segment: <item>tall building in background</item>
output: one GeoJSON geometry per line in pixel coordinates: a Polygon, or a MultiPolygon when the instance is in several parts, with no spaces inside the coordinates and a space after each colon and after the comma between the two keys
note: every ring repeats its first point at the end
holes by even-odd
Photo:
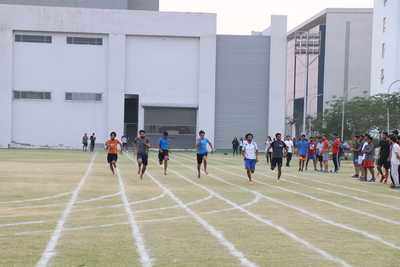
{"type": "Polygon", "coordinates": [[[388,93],[396,91],[400,91],[400,10],[400,1],[396,0],[374,0],[374,7],[373,32],[373,48],[371,68],[371,94],[388,93]]]}
{"type": "Polygon", "coordinates": [[[329,106],[329,101],[340,98],[348,99],[369,94],[370,90],[372,32],[373,9],[326,9],[290,31],[287,36],[287,77],[286,100],[286,133],[297,136],[301,133],[310,131],[310,121],[317,116],[322,116],[324,109],[329,106]]]}
{"type": "Polygon", "coordinates": [[[159,11],[159,0],[0,0],[0,4],[12,4],[29,5],[50,6],[67,7],[88,8],[111,9],[118,9],[141,10],[148,10],[159,11]]]}
{"type": "MultiPolygon", "coordinates": [[[[124,10],[125,3],[131,3],[138,9],[140,3],[149,3],[153,1],[114,1],[109,0],[55,1],[32,1],[46,6],[0,4],[0,130],[0,147],[19,146],[81,147],[81,134],[96,132],[99,143],[104,142],[112,130],[133,140],[139,129],[145,129],[154,145],[165,131],[169,132],[173,148],[194,148],[198,130],[205,130],[208,137],[218,149],[232,148],[232,138],[243,136],[250,131],[254,133],[257,141],[261,144],[267,135],[284,131],[283,109],[286,74],[286,16],[272,16],[270,29],[259,36],[229,36],[216,34],[216,14],[202,13],[171,12],[124,10]],[[58,3],[57,7],[44,5],[58,3]],[[67,3],[68,7],[58,6],[67,3]]],[[[24,2],[15,0],[9,2],[18,3],[24,2]]]]}

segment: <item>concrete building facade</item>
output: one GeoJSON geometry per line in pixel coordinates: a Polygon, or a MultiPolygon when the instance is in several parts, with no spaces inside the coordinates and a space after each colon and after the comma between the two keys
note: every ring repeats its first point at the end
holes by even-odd
{"type": "Polygon", "coordinates": [[[372,43],[372,23],[373,13],[372,9],[326,9],[289,32],[287,38],[288,46],[287,54],[288,58],[287,71],[286,107],[286,133],[296,135],[310,130],[309,126],[310,120],[318,115],[322,115],[325,108],[329,107],[329,101],[340,98],[349,99],[358,96],[368,95],[371,87],[370,82],[372,43]]]}
{"type": "Polygon", "coordinates": [[[400,92],[400,9],[400,2],[393,0],[374,0],[374,7],[373,32],[373,47],[371,67],[371,94],[373,95],[383,93],[400,92]]]}
{"type": "Polygon", "coordinates": [[[141,10],[146,10],[159,11],[159,0],[0,0],[0,4],[8,4],[31,5],[45,6],[66,7],[87,8],[110,9],[118,9],[141,10]]]}
{"type": "MultiPolygon", "coordinates": [[[[110,131],[133,138],[139,129],[145,129],[155,143],[165,129],[169,131],[175,148],[193,148],[197,131],[203,129],[218,148],[229,148],[233,137],[254,130],[260,143],[268,131],[283,131],[284,122],[270,120],[271,108],[268,101],[271,95],[275,96],[284,92],[283,81],[269,79],[274,64],[282,64],[278,57],[273,57],[275,47],[285,46],[287,42],[280,37],[286,33],[286,17],[279,16],[273,19],[271,34],[261,37],[229,37],[216,35],[216,16],[212,14],[59,7],[16,5],[0,5],[0,94],[0,125],[1,129],[0,148],[18,144],[58,147],[79,147],[82,134],[96,132],[100,143],[105,141],[110,131]],[[254,74],[243,72],[245,66],[261,69],[254,74]],[[249,115],[244,109],[254,106],[254,113],[249,115]],[[237,101],[237,109],[230,108],[231,101],[237,101]],[[238,99],[232,96],[240,93],[240,88],[244,93],[238,99]],[[237,120],[236,125],[230,124],[231,120],[237,120]],[[242,79],[247,83],[237,84],[242,79]],[[247,94],[252,97],[242,97],[247,94]]],[[[285,57],[286,49],[276,49],[275,53],[285,57]]],[[[285,76],[285,69],[280,75],[285,76]]]]}

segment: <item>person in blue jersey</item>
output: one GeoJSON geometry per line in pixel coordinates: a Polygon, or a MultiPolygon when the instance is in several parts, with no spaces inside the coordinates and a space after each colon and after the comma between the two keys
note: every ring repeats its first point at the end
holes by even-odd
{"type": "Polygon", "coordinates": [[[300,172],[304,171],[305,164],[305,160],[306,162],[309,147],[309,143],[307,140],[305,135],[303,134],[300,139],[297,143],[297,147],[299,159],[299,170],[300,172]]]}
{"type": "Polygon", "coordinates": [[[167,175],[168,162],[169,158],[169,151],[170,141],[168,137],[168,132],[165,131],[159,141],[159,152],[158,156],[159,160],[159,164],[164,166],[164,175],[167,175]]]}
{"type": "Polygon", "coordinates": [[[213,146],[211,142],[205,137],[205,133],[202,129],[199,133],[199,138],[198,138],[196,143],[197,153],[197,162],[198,178],[202,177],[201,176],[201,167],[202,163],[204,167],[204,171],[208,176],[207,167],[207,159],[209,146],[211,149],[211,153],[213,150],[213,146]]]}

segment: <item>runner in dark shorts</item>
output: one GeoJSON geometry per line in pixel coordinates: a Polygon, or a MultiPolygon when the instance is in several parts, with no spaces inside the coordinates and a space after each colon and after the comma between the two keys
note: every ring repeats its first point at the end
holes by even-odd
{"type": "Polygon", "coordinates": [[[107,151],[107,161],[110,167],[111,172],[115,175],[115,171],[117,167],[116,164],[116,163],[118,159],[118,144],[121,148],[122,144],[121,143],[117,138],[116,140],[116,133],[114,132],[113,131],[110,135],[110,139],[105,143],[105,147],[107,151]]]}
{"type": "Polygon", "coordinates": [[[389,171],[391,167],[390,164],[390,146],[391,148],[389,137],[387,132],[383,132],[381,136],[381,139],[379,143],[380,150],[379,153],[379,157],[377,161],[377,166],[378,172],[381,176],[380,183],[384,182],[386,184],[389,177],[389,171]]]}
{"type": "Polygon", "coordinates": [[[199,137],[196,142],[197,154],[197,164],[198,178],[202,177],[201,176],[201,167],[202,163],[204,167],[204,172],[208,175],[207,169],[207,165],[208,147],[212,148],[211,149],[212,152],[213,150],[213,146],[211,142],[205,137],[205,133],[202,129],[199,133],[199,137]]]}
{"type": "Polygon", "coordinates": [[[282,134],[278,133],[276,135],[275,134],[276,140],[272,142],[270,146],[272,149],[271,168],[271,170],[273,170],[277,167],[278,167],[278,171],[277,178],[279,180],[281,176],[282,172],[281,171],[283,161],[284,151],[284,150],[288,150],[286,145],[281,139],[281,135],[282,134]]]}
{"type": "Polygon", "coordinates": [[[168,138],[168,132],[164,132],[162,138],[160,138],[159,143],[159,152],[158,156],[159,162],[160,165],[164,165],[164,175],[167,175],[168,162],[169,158],[169,146],[170,142],[168,138]]]}
{"type": "Polygon", "coordinates": [[[148,163],[148,151],[150,147],[150,142],[148,138],[147,139],[146,134],[144,130],[140,130],[139,132],[139,136],[135,139],[136,151],[137,155],[138,171],[138,175],[140,175],[140,179],[143,179],[148,163]]]}

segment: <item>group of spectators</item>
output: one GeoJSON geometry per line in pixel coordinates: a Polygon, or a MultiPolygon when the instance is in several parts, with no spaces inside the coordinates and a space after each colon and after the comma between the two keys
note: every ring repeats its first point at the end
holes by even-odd
{"type": "MultiPolygon", "coordinates": [[[[352,178],[365,182],[376,182],[376,170],[381,183],[388,183],[390,180],[390,187],[395,188],[400,187],[400,139],[398,133],[395,132],[390,135],[386,132],[382,132],[378,141],[368,134],[354,136],[349,143],[343,142],[337,134],[333,134],[331,139],[326,135],[306,138],[305,134],[297,138],[287,136],[283,139],[286,146],[285,154],[286,162],[286,167],[290,167],[293,155],[297,155],[298,159],[298,171],[302,172],[308,168],[311,161],[314,171],[329,173],[338,173],[341,167],[342,159],[348,154],[352,154],[354,169],[354,174],[352,178]],[[332,162],[331,169],[329,162],[332,162]]],[[[274,140],[269,135],[265,142],[265,147],[266,163],[270,165],[272,160],[272,144],[274,140]]],[[[245,142],[243,138],[238,139],[236,136],[232,142],[234,156],[239,155],[245,142]]]]}

